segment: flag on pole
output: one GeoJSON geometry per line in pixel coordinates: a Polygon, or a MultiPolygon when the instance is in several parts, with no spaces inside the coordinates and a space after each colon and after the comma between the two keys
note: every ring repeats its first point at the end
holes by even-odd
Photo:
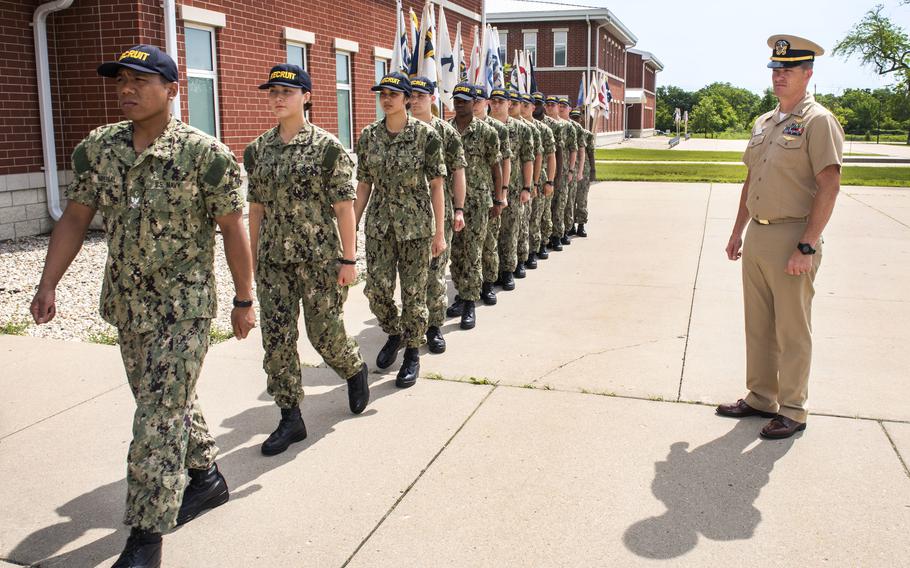
{"type": "Polygon", "coordinates": [[[481,48],[478,27],[475,25],[473,29],[474,33],[473,44],[471,52],[468,74],[468,82],[475,84],[479,82],[478,79],[480,73],[481,63],[481,48]]]}
{"type": "Polygon", "coordinates": [[[456,28],[456,34],[453,46],[453,52],[456,62],[456,68],[458,72],[458,82],[467,81],[467,69],[465,63],[462,35],[461,32],[461,22],[458,22],[456,28]]]}
{"type": "Polygon", "coordinates": [[[438,25],[439,25],[437,45],[438,45],[438,74],[439,80],[438,89],[441,100],[450,111],[454,110],[452,98],[452,92],[455,86],[459,81],[459,71],[458,64],[449,39],[448,27],[445,16],[444,8],[440,4],[438,25]]]}
{"type": "Polygon", "coordinates": [[[397,23],[395,40],[393,48],[393,55],[389,72],[401,71],[406,73],[410,67],[411,59],[404,16],[401,4],[401,0],[397,0],[397,23]]]}
{"type": "Polygon", "coordinates": [[[584,90],[585,83],[585,77],[583,73],[580,81],[576,107],[580,107],[584,105],[585,89],[584,90]]]}
{"type": "MultiPolygon", "coordinates": [[[[421,18],[420,35],[422,42],[422,48],[420,52],[418,71],[418,75],[424,76],[430,80],[433,84],[438,84],[436,55],[434,46],[435,34],[435,16],[432,3],[428,1],[425,5],[421,18]]],[[[438,85],[434,93],[438,96],[438,85]]]]}
{"type": "Polygon", "coordinates": [[[503,63],[500,58],[499,53],[500,48],[497,30],[488,24],[485,35],[486,55],[486,70],[485,85],[488,93],[494,88],[504,86],[503,73],[503,63]]]}
{"type": "Polygon", "coordinates": [[[418,75],[418,68],[420,59],[421,47],[420,24],[417,17],[413,9],[409,9],[409,15],[411,31],[411,58],[408,70],[408,74],[412,77],[418,75]]]}
{"type": "Polygon", "coordinates": [[[538,90],[535,73],[533,57],[529,61],[529,71],[530,83],[529,87],[531,93],[539,91],[538,90]]]}
{"type": "Polygon", "coordinates": [[[520,82],[519,59],[518,52],[516,49],[511,70],[509,88],[512,89],[520,90],[520,82]]]}

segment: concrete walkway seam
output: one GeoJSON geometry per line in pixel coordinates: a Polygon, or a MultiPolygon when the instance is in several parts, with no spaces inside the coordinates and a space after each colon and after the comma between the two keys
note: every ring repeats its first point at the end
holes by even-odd
{"type": "Polygon", "coordinates": [[[883,421],[879,420],[878,422],[881,428],[889,442],[903,468],[906,475],[910,478],[910,469],[907,464],[897,447],[893,439],[887,429],[884,425],[883,421]]]}

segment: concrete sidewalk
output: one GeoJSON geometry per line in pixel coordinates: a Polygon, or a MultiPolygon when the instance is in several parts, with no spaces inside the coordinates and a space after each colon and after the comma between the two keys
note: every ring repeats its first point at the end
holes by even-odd
{"type": "MultiPolygon", "coordinates": [[[[363,416],[349,415],[344,384],[301,342],[307,397],[302,406],[310,437],[278,457],[264,458],[257,448],[277,422],[278,412],[264,391],[259,335],[213,346],[204,367],[198,394],[222,452],[219,463],[232,489],[232,500],[165,538],[165,567],[331,566],[618,566],[647,565],[728,566],[731,558],[758,558],[768,566],[897,566],[907,562],[910,546],[910,408],[902,398],[910,387],[910,326],[910,189],[844,188],[828,232],[815,305],[815,356],[809,429],[791,440],[770,442],[756,438],[763,421],[716,418],[710,405],[742,396],[744,354],[739,266],[723,257],[740,188],[730,185],[615,182],[592,187],[590,235],[544,261],[493,307],[478,307],[478,328],[464,333],[454,321],[446,326],[447,354],[422,356],[422,380],[404,392],[393,387],[400,356],[388,373],[371,373],[373,400],[363,416]]],[[[108,566],[119,552],[128,532],[120,523],[125,493],[124,472],[133,406],[116,347],[0,336],[3,394],[0,411],[0,565],[108,566]]],[[[359,286],[350,293],[345,320],[372,368],[383,339],[359,286]]]]}

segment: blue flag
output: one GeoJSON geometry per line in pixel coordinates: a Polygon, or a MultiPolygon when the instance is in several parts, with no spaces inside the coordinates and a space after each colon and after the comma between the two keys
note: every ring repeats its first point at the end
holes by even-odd
{"type": "Polygon", "coordinates": [[[576,107],[582,107],[584,104],[585,95],[584,88],[584,75],[583,75],[580,82],[577,102],[576,107]]]}

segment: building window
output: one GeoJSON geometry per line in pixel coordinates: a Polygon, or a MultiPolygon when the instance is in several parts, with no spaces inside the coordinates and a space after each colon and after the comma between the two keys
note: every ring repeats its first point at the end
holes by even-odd
{"type": "Polygon", "coordinates": [[[554,67],[565,67],[567,64],[567,31],[556,31],[554,34],[554,67]]]}
{"type": "MultiPolygon", "coordinates": [[[[386,60],[377,58],[375,61],[375,79],[377,85],[380,81],[388,72],[388,68],[389,62],[386,60]]],[[[377,120],[385,117],[384,112],[381,107],[379,97],[379,92],[376,95],[376,114],[377,120]]]]}
{"type": "Polygon", "coordinates": [[[537,65],[536,57],[537,53],[537,32],[523,32],[523,49],[528,52],[529,52],[531,56],[531,60],[534,65],[537,65]]]}
{"type": "Polygon", "coordinates": [[[215,28],[185,25],[186,68],[187,68],[189,124],[216,138],[220,138],[216,58],[215,43],[215,28]]]}
{"type": "Polygon", "coordinates": [[[506,55],[508,51],[507,47],[508,39],[508,31],[507,30],[503,31],[498,31],[499,41],[500,46],[499,49],[499,56],[501,64],[504,65],[507,63],[506,55]]]}
{"type": "Polygon", "coordinates": [[[338,119],[338,138],[346,149],[351,150],[353,137],[353,117],[350,62],[352,54],[342,51],[336,51],[336,88],[338,119]]]}
{"type": "Polygon", "coordinates": [[[307,61],[307,45],[294,43],[289,42],[287,45],[287,63],[293,64],[299,66],[304,70],[308,70],[307,61]]]}

